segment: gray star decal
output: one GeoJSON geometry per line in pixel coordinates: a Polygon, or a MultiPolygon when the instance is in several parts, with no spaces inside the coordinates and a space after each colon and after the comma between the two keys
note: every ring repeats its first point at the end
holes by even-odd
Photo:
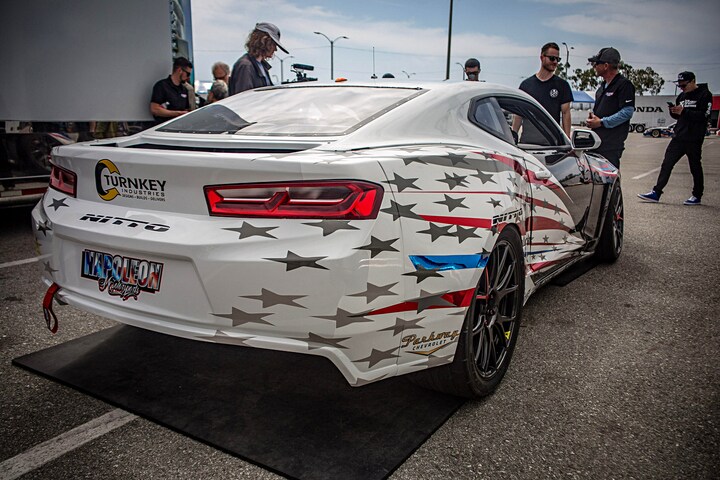
{"type": "Polygon", "coordinates": [[[260,300],[262,301],[262,307],[267,308],[276,305],[285,305],[307,308],[295,302],[296,299],[304,298],[307,296],[301,295],[284,295],[278,294],[264,288],[261,288],[261,295],[245,296],[240,297],[245,298],[260,300]]]}
{"type": "Polygon", "coordinates": [[[485,202],[487,203],[491,203],[494,208],[496,207],[499,207],[501,204],[501,202],[491,197],[489,201],[485,202]]]}
{"type": "Polygon", "coordinates": [[[452,154],[448,154],[447,157],[450,161],[451,165],[454,167],[460,164],[464,164],[469,166],[470,164],[466,159],[466,155],[452,154]]]}
{"type": "Polygon", "coordinates": [[[393,331],[393,337],[407,330],[418,329],[423,329],[424,327],[418,325],[419,322],[425,319],[425,317],[421,317],[411,320],[404,320],[400,318],[396,318],[396,322],[394,326],[391,326],[378,331],[393,331]]]}
{"type": "Polygon", "coordinates": [[[418,204],[405,205],[401,205],[392,200],[391,201],[391,206],[381,210],[381,212],[391,214],[393,217],[393,221],[397,221],[401,217],[422,220],[422,217],[412,212],[412,208],[418,204]]]}
{"type": "Polygon", "coordinates": [[[44,267],[44,271],[48,273],[52,276],[54,273],[58,271],[58,270],[52,268],[49,261],[45,262],[43,262],[44,267]]]}
{"type": "Polygon", "coordinates": [[[396,186],[399,193],[408,188],[420,190],[414,183],[419,178],[406,178],[408,179],[402,177],[396,173],[394,173],[394,180],[385,182],[396,186]]]}
{"type": "Polygon", "coordinates": [[[508,187],[506,190],[506,193],[509,197],[510,195],[511,200],[513,200],[516,198],[517,194],[516,192],[512,190],[508,187]]]}
{"type": "Polygon", "coordinates": [[[442,204],[446,206],[451,213],[455,208],[470,208],[463,204],[462,198],[454,199],[446,194],[444,194],[445,200],[443,201],[433,202],[437,204],[442,204]]]}
{"type": "Polygon", "coordinates": [[[445,236],[451,237],[454,235],[449,232],[453,225],[442,226],[429,222],[429,229],[415,232],[421,234],[429,234],[431,237],[431,242],[433,242],[439,238],[445,236]]]}
{"type": "Polygon", "coordinates": [[[339,344],[340,343],[351,338],[352,337],[336,338],[327,338],[310,332],[306,338],[297,338],[297,340],[308,341],[308,351],[317,349],[321,348],[325,346],[329,346],[334,347],[340,349],[347,349],[348,347],[339,344]]]}
{"type": "Polygon", "coordinates": [[[452,362],[453,355],[439,356],[432,354],[427,356],[427,360],[424,365],[428,368],[448,364],[452,362]]]}
{"type": "Polygon", "coordinates": [[[408,157],[403,159],[405,166],[410,165],[408,164],[415,163],[426,164],[422,157],[408,157]]]}
{"type": "Polygon", "coordinates": [[[356,247],[355,250],[368,250],[371,254],[371,258],[373,258],[379,254],[386,251],[391,252],[399,252],[391,245],[400,239],[397,238],[383,241],[371,235],[371,240],[369,244],[360,247],[356,247]]]}
{"type": "Polygon", "coordinates": [[[279,227],[256,227],[247,222],[243,222],[243,224],[238,228],[222,228],[225,230],[234,232],[239,233],[238,239],[242,239],[251,237],[256,236],[264,237],[276,239],[277,238],[268,232],[279,227]]]}
{"type": "Polygon", "coordinates": [[[549,241],[549,238],[546,234],[543,238],[543,242],[546,243],[550,242],[549,241]]]}
{"type": "Polygon", "coordinates": [[[53,207],[56,212],[60,207],[69,207],[65,202],[65,198],[59,200],[52,198],[52,202],[49,206],[49,207],[53,207]]]}
{"type": "Polygon", "coordinates": [[[303,267],[316,268],[318,269],[329,270],[325,267],[316,263],[328,257],[325,256],[317,257],[302,257],[289,250],[286,257],[282,258],[264,258],[265,260],[269,260],[286,264],[286,271],[289,271],[303,267]]]}
{"type": "Polygon", "coordinates": [[[273,324],[264,320],[264,318],[273,314],[265,313],[248,313],[234,307],[233,306],[230,314],[211,314],[218,317],[230,319],[233,327],[249,323],[256,323],[260,324],[273,325],[273,324]]]}
{"type": "Polygon", "coordinates": [[[487,183],[496,183],[492,178],[493,174],[486,173],[480,170],[477,170],[477,173],[470,176],[474,177],[479,178],[482,184],[487,183]]]}
{"type": "Polygon", "coordinates": [[[540,254],[540,260],[544,261],[545,259],[546,261],[546,256],[544,254],[540,254]]]}
{"type": "Polygon", "coordinates": [[[438,180],[439,182],[446,183],[451,191],[452,190],[459,185],[464,186],[468,185],[466,180],[467,176],[462,176],[455,174],[451,176],[444,172],[445,179],[438,180]]]}
{"type": "Polygon", "coordinates": [[[359,230],[359,228],[350,225],[348,221],[338,220],[323,220],[313,223],[304,223],[304,225],[318,227],[323,230],[323,237],[327,236],[339,230],[359,230]]]}
{"type": "Polygon", "coordinates": [[[38,232],[42,232],[44,237],[46,237],[46,233],[47,231],[51,231],[52,229],[48,227],[46,223],[38,223],[37,230],[38,232]]]}
{"type": "Polygon", "coordinates": [[[454,235],[459,239],[459,243],[464,243],[462,242],[470,238],[482,238],[475,233],[476,227],[471,227],[465,228],[458,225],[456,227],[456,231],[454,235]]]}
{"type": "Polygon", "coordinates": [[[366,303],[371,303],[376,299],[383,296],[392,296],[397,295],[390,290],[399,282],[396,282],[379,286],[372,284],[368,282],[366,291],[348,295],[354,297],[366,297],[366,303]]]}
{"type": "Polygon", "coordinates": [[[418,266],[418,270],[402,274],[404,276],[415,276],[418,284],[428,278],[432,277],[436,277],[443,278],[442,274],[440,274],[438,270],[430,269],[426,269],[422,267],[418,266]]]}
{"type": "Polygon", "coordinates": [[[241,345],[251,347],[251,345],[245,342],[254,338],[255,337],[237,337],[231,336],[219,330],[217,330],[213,336],[209,336],[201,335],[197,336],[197,338],[209,339],[216,343],[219,343],[233,345],[241,345]]]}
{"type": "Polygon", "coordinates": [[[337,308],[335,315],[325,316],[319,316],[315,315],[316,318],[331,320],[336,322],[336,328],[340,328],[354,323],[358,323],[373,322],[373,320],[365,318],[363,313],[355,314],[339,308],[337,308]]]}
{"type": "Polygon", "coordinates": [[[368,362],[368,368],[371,368],[378,363],[382,362],[381,361],[399,357],[399,355],[392,353],[398,349],[398,347],[394,347],[384,351],[378,350],[373,348],[369,356],[361,359],[355,360],[355,362],[368,362]]]}
{"type": "Polygon", "coordinates": [[[448,292],[443,292],[434,294],[421,290],[420,297],[416,299],[417,303],[417,314],[428,308],[435,306],[455,306],[452,303],[441,297],[448,292]]]}

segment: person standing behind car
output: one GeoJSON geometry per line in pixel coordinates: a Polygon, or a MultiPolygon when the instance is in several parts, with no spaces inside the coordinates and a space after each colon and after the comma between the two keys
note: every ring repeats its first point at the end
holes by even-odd
{"type": "Polygon", "coordinates": [[[597,75],[604,79],[597,91],[593,110],[589,114],[586,125],[597,133],[603,144],[593,152],[603,156],[616,167],[620,169],[620,160],[629,131],[630,120],[634,112],[635,88],[631,82],[618,72],[618,67],[621,60],[620,54],[615,48],[607,47],[600,50],[595,56],[588,58],[597,75]]]}
{"type": "Polygon", "coordinates": [[[479,76],[481,69],[480,62],[475,58],[470,58],[465,62],[464,71],[466,77],[466,81],[479,81],[479,76]]]}
{"type": "Polygon", "coordinates": [[[168,77],[157,82],[153,88],[150,105],[150,110],[157,124],[179,116],[184,114],[195,108],[195,98],[194,91],[188,82],[192,73],[193,65],[189,60],[183,57],[178,57],[173,62],[173,68],[172,73],[168,77]]]}
{"type": "MultiPolygon", "coordinates": [[[[571,131],[571,117],[570,108],[573,98],[571,88],[567,81],[559,77],[555,73],[558,63],[561,59],[559,55],[559,46],[553,41],[542,46],[540,57],[541,65],[539,71],[534,75],[524,80],[518,87],[538,101],[563,129],[567,136],[570,137],[571,131]]],[[[518,132],[522,120],[516,115],[513,124],[513,131],[518,132]]]]}
{"type": "Polygon", "coordinates": [[[677,85],[682,91],[676,100],[675,105],[669,107],[670,115],[677,120],[674,130],[674,135],[667,147],[656,184],[651,191],[645,194],[637,194],[641,199],[651,202],[658,202],[669,179],[673,169],[682,156],[687,155],[691,173],[693,178],[693,188],[691,197],[684,201],[684,205],[700,205],[704,189],[704,179],[701,161],[702,147],[712,106],[712,95],[705,84],[698,85],[693,72],[686,71],[678,74],[677,85]]]}
{"type": "Polygon", "coordinates": [[[224,81],[220,80],[213,81],[213,83],[208,93],[207,100],[208,104],[224,99],[228,96],[228,87],[224,81]]]}
{"type": "Polygon", "coordinates": [[[230,73],[230,67],[223,62],[215,62],[211,68],[211,71],[213,76],[213,80],[216,81],[221,80],[227,84],[225,85],[229,85],[230,73]]]}
{"type": "Polygon", "coordinates": [[[243,91],[260,87],[273,85],[269,73],[270,66],[267,60],[273,57],[275,51],[279,48],[286,53],[290,53],[280,44],[280,31],[275,25],[268,23],[258,23],[248,37],[245,45],[247,53],[238,59],[233,67],[229,87],[229,94],[234,95],[243,91]]]}

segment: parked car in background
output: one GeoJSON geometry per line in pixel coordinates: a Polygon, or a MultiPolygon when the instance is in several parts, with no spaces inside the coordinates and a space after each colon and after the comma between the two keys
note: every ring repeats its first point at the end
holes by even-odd
{"type": "Polygon", "coordinates": [[[666,137],[670,137],[673,135],[674,129],[676,122],[674,122],[666,127],[655,127],[646,129],[643,133],[644,136],[650,136],[654,138],[666,137]]]}
{"type": "Polygon", "coordinates": [[[520,90],[479,82],[448,84],[318,84],[313,82],[271,87],[243,92],[131,137],[64,146],[54,150],[50,189],[32,213],[50,301],[53,296],[81,309],[131,325],[201,341],[319,355],[329,358],[350,384],[357,386],[405,373],[423,386],[475,398],[490,394],[504,376],[518,339],[522,307],[532,292],[575,263],[593,254],[610,263],[619,257],[623,243],[623,203],[618,170],[603,158],[587,152],[601,144],[595,132],[576,128],[570,140],[537,102],[520,90]],[[534,132],[534,143],[517,143],[509,124],[516,115],[534,132]]]}

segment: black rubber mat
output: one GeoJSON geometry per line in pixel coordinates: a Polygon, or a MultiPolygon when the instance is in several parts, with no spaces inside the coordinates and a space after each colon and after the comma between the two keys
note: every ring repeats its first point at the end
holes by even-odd
{"type": "Polygon", "coordinates": [[[594,268],[601,263],[593,256],[580,261],[560,274],[556,277],[552,279],[551,284],[558,286],[563,287],[580,277],[594,268]]]}
{"type": "Polygon", "coordinates": [[[15,359],[14,364],[40,374],[288,477],[306,479],[383,479],[392,472],[464,403],[462,399],[422,389],[399,377],[356,388],[350,387],[331,363],[322,357],[192,341],[125,326],[118,326],[15,359]]]}

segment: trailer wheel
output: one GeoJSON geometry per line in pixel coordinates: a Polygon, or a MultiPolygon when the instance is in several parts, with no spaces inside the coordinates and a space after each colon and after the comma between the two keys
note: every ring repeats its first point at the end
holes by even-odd
{"type": "Polygon", "coordinates": [[[635,127],[635,131],[638,133],[643,133],[645,130],[645,125],[641,124],[637,124],[635,127]]]}

